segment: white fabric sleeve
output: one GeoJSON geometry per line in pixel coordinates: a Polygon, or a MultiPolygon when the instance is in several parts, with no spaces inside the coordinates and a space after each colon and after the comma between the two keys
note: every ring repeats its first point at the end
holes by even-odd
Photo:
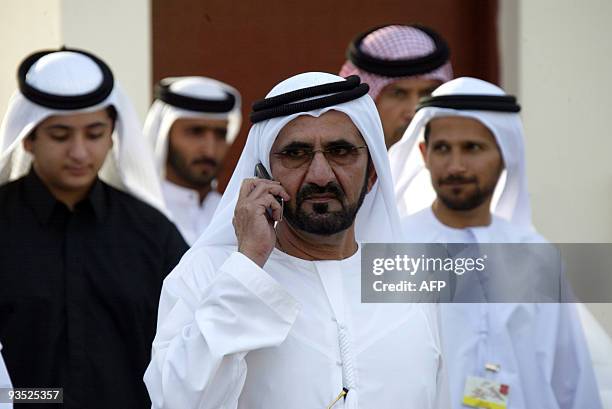
{"type": "Polygon", "coordinates": [[[434,406],[432,407],[436,409],[451,409],[450,389],[448,375],[448,369],[447,357],[444,350],[443,333],[441,326],[441,308],[440,304],[426,303],[420,303],[419,305],[425,314],[431,335],[435,348],[438,351],[439,357],[437,378],[435,387],[436,389],[434,406]]]}
{"type": "MultiPolygon", "coordinates": [[[[564,304],[550,304],[540,307],[549,309],[556,308],[558,312],[557,325],[557,335],[555,340],[554,365],[551,382],[560,409],[579,409],[586,408],[601,409],[602,405],[596,381],[592,363],[575,304],[566,303],[564,304]]],[[[547,314],[549,319],[553,314],[547,314]]]]}
{"type": "MultiPolygon", "coordinates": [[[[299,312],[299,305],[275,280],[248,258],[236,251],[222,265],[209,284],[203,287],[200,294],[194,295],[194,282],[181,276],[182,271],[176,272],[165,281],[161,294],[157,333],[153,343],[152,359],[144,377],[154,409],[177,409],[236,408],[246,376],[245,356],[249,351],[281,344],[288,334],[299,312]]],[[[196,264],[193,258],[186,263],[196,264]]]]}
{"type": "MultiPolygon", "coordinates": [[[[603,407],[607,409],[612,409],[612,340],[605,330],[589,310],[585,304],[576,304],[586,339],[586,342],[590,353],[590,357],[593,363],[595,375],[598,384],[603,407]]],[[[608,308],[611,304],[603,304],[608,308]]]]}

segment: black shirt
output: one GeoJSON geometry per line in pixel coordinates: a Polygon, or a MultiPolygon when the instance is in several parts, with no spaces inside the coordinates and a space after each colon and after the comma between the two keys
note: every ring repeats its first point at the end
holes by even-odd
{"type": "MultiPolygon", "coordinates": [[[[158,302],[163,279],[179,261],[187,246],[177,229],[164,215],[149,205],[98,180],[94,184],[87,197],[71,210],[55,199],[33,170],[27,176],[0,187],[0,342],[3,346],[2,353],[14,387],[64,387],[64,408],[150,408],[150,401],[142,378],[150,359],[151,344],[155,333],[158,302]]],[[[48,409],[56,405],[43,405],[48,409]]]]}

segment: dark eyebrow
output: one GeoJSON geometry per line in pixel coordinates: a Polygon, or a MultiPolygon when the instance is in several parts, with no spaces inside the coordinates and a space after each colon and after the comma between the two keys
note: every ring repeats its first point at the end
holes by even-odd
{"type": "MultiPolygon", "coordinates": [[[[73,129],[73,127],[65,125],[60,124],[56,124],[54,125],[50,125],[46,127],[45,126],[45,130],[63,130],[68,131],[72,129],[73,129]]],[[[88,124],[86,127],[87,129],[99,127],[105,127],[110,125],[104,122],[94,122],[96,123],[88,124]]]]}
{"type": "Polygon", "coordinates": [[[67,130],[73,129],[71,127],[59,124],[55,124],[57,125],[50,125],[46,127],[45,126],[45,130],[64,130],[69,131],[67,130]]]}
{"type": "Polygon", "coordinates": [[[305,142],[301,142],[293,141],[295,142],[291,142],[280,149],[282,151],[292,149],[312,149],[314,145],[305,142]]]}
{"type": "Polygon", "coordinates": [[[448,141],[445,139],[438,139],[438,140],[431,142],[433,141],[430,141],[433,145],[448,144],[448,141]]]}
{"type": "Polygon", "coordinates": [[[188,126],[184,128],[188,131],[197,132],[201,132],[207,128],[201,125],[191,125],[193,126],[188,126]]]}
{"type": "Polygon", "coordinates": [[[102,122],[97,122],[90,124],[86,126],[87,129],[91,128],[103,126],[105,127],[109,125],[109,124],[102,122]]]}
{"type": "Polygon", "coordinates": [[[339,139],[328,142],[324,145],[326,147],[324,148],[339,147],[353,147],[357,146],[353,143],[343,138],[342,138],[340,139],[339,139]]]}
{"type": "Polygon", "coordinates": [[[487,147],[491,146],[490,143],[491,142],[485,141],[467,140],[462,143],[462,146],[477,145],[483,147],[487,147]]]}
{"type": "Polygon", "coordinates": [[[200,131],[206,130],[217,131],[227,131],[227,127],[221,126],[217,126],[197,125],[191,125],[193,126],[188,126],[185,128],[189,130],[200,131]]]}

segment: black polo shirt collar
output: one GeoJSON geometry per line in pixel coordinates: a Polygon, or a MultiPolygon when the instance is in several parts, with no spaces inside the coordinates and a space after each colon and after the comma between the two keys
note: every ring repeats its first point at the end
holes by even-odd
{"type": "MultiPolygon", "coordinates": [[[[29,173],[25,176],[24,185],[24,191],[26,202],[34,211],[39,221],[44,224],[48,224],[55,209],[56,205],[66,207],[63,203],[59,202],[51,193],[32,167],[29,173]]],[[[102,221],[106,215],[108,210],[108,203],[103,182],[96,178],[87,196],[80,202],[76,204],[75,209],[77,212],[84,206],[89,205],[98,221],[102,221]]]]}

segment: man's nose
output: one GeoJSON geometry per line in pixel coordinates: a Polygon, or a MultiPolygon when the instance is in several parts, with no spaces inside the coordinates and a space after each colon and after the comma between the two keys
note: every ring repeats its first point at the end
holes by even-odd
{"type": "Polygon", "coordinates": [[[213,130],[206,130],[200,139],[199,148],[199,152],[204,155],[211,158],[215,157],[217,146],[217,144],[222,142],[217,141],[217,138],[213,130]]]}
{"type": "Polygon", "coordinates": [[[448,168],[447,169],[449,173],[454,174],[460,174],[466,172],[467,168],[466,169],[465,159],[464,155],[458,150],[453,150],[449,156],[448,168]]]}
{"type": "Polygon", "coordinates": [[[306,175],[304,179],[304,183],[310,183],[315,184],[319,186],[326,186],[328,183],[336,180],[335,174],[331,166],[322,152],[316,152],[308,168],[306,175]]]}
{"type": "Polygon", "coordinates": [[[408,122],[413,118],[416,112],[416,108],[420,98],[418,93],[409,93],[407,97],[402,104],[402,109],[401,116],[402,114],[402,119],[408,122]]]}
{"type": "Polygon", "coordinates": [[[81,161],[86,160],[89,154],[88,152],[84,135],[77,134],[70,145],[69,151],[68,153],[70,158],[76,160],[81,161]]]}

